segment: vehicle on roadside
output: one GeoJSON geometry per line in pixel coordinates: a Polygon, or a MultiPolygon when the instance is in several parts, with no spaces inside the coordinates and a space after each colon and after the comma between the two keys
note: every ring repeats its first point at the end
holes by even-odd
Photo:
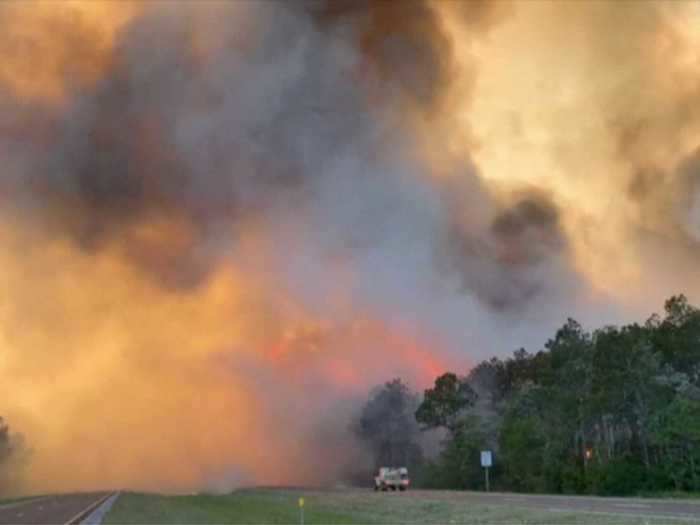
{"type": "Polygon", "coordinates": [[[408,476],[408,469],[405,467],[394,468],[396,467],[380,467],[378,474],[374,479],[374,490],[379,491],[398,490],[403,491],[407,490],[410,484],[410,480],[408,476]]]}

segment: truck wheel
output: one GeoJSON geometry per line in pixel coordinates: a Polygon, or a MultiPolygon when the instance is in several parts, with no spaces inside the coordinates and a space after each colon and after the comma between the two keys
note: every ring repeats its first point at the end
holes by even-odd
{"type": "Polygon", "coordinates": [[[406,487],[402,486],[400,486],[399,489],[401,491],[405,491],[406,489],[406,487]]]}

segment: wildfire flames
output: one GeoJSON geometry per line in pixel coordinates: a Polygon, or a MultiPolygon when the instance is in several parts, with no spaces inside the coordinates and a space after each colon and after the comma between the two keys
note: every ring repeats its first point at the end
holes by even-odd
{"type": "Polygon", "coordinates": [[[624,320],[646,314],[666,296],[679,290],[698,302],[700,283],[694,276],[700,259],[700,8],[693,2],[288,2],[88,2],[10,2],[0,5],[0,280],[0,412],[32,447],[24,482],[30,491],[131,487],[172,491],[231,487],[239,483],[309,483],[335,479],[346,466],[365,457],[348,430],[349,418],[371,386],[397,376],[422,389],[446,369],[464,371],[476,359],[534,344],[570,314],[589,324],[603,317],[624,320]]]}

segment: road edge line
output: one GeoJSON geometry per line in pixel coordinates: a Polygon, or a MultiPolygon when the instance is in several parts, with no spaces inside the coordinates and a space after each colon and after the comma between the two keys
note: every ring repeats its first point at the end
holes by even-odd
{"type": "Polygon", "coordinates": [[[103,503],[110,497],[117,493],[115,492],[108,494],[101,498],[97,501],[90,504],[87,508],[82,510],[77,514],[64,523],[63,525],[77,525],[95,509],[103,503]]]}

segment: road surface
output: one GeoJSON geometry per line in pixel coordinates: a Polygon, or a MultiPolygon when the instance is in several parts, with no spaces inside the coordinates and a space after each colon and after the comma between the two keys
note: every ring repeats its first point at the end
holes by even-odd
{"type": "Polygon", "coordinates": [[[0,525],[12,524],[23,525],[51,525],[56,524],[60,525],[73,524],[85,516],[88,511],[94,508],[110,494],[107,493],[83,493],[75,494],[58,495],[41,497],[0,506],[0,525]]]}
{"type": "MultiPolygon", "coordinates": [[[[685,520],[700,522],[700,500],[648,499],[550,495],[531,495],[508,493],[495,493],[421,490],[416,490],[412,492],[417,497],[440,500],[445,499],[456,499],[477,504],[492,505],[504,505],[543,510],[554,512],[568,512],[573,511],[594,513],[604,515],[622,515],[637,516],[641,518],[679,518],[685,520]]],[[[399,497],[404,497],[404,493],[387,493],[399,497]]]]}

